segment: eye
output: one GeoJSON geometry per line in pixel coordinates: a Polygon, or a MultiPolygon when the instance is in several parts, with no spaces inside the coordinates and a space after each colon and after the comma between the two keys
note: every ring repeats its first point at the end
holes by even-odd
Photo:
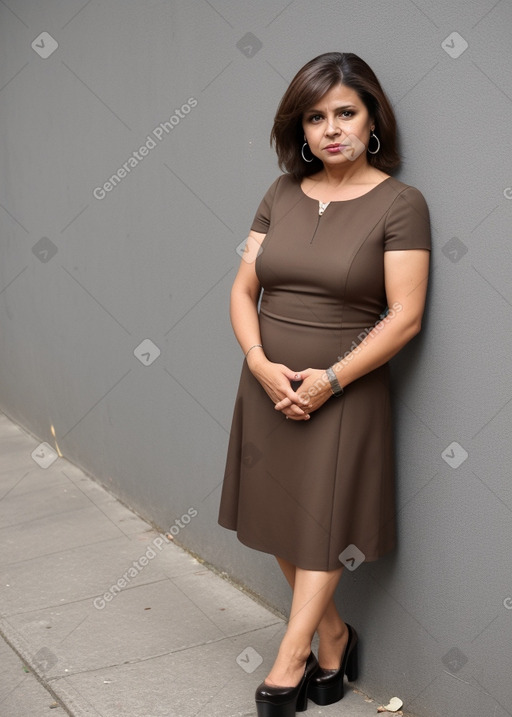
{"type": "Polygon", "coordinates": [[[355,115],[354,111],[350,110],[343,110],[340,114],[342,115],[340,116],[351,117],[355,115]]]}
{"type": "Polygon", "coordinates": [[[321,120],[322,119],[322,115],[318,114],[316,114],[308,117],[308,121],[312,123],[315,123],[321,120]]]}

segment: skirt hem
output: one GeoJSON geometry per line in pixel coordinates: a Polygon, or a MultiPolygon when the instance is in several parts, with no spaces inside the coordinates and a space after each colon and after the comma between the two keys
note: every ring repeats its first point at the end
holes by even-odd
{"type": "MultiPolygon", "coordinates": [[[[239,542],[245,546],[257,551],[282,558],[296,567],[306,570],[325,571],[330,571],[335,570],[340,567],[340,561],[338,560],[333,564],[325,560],[321,566],[317,564],[313,565],[308,561],[299,560],[296,556],[287,555],[279,551],[273,551],[266,547],[257,544],[253,541],[249,541],[243,538],[238,532],[237,528],[221,523],[219,519],[218,524],[226,529],[234,531],[239,542]]],[[[374,562],[388,554],[398,546],[396,540],[376,553],[365,554],[363,562],[374,562]]]]}

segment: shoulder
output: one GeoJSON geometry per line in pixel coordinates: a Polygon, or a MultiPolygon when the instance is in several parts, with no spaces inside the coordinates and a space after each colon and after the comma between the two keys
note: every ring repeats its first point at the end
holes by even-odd
{"type": "Polygon", "coordinates": [[[388,195],[386,203],[384,230],[385,240],[385,249],[430,249],[431,245],[429,208],[421,191],[415,187],[390,177],[386,182],[388,195]]]}
{"type": "Polygon", "coordinates": [[[400,181],[391,176],[385,183],[387,186],[387,205],[386,220],[390,221],[394,219],[403,218],[410,216],[428,223],[430,220],[430,215],[428,205],[423,194],[418,188],[400,181]]]}
{"type": "Polygon", "coordinates": [[[266,233],[269,228],[275,208],[279,205],[282,199],[291,188],[294,181],[290,174],[280,174],[272,183],[265,192],[256,212],[251,228],[253,230],[262,233],[266,233]]]}
{"type": "Polygon", "coordinates": [[[268,206],[273,206],[274,202],[291,193],[296,192],[299,187],[300,190],[300,184],[290,174],[286,173],[278,176],[268,187],[264,193],[261,202],[268,206]]]}
{"type": "Polygon", "coordinates": [[[396,203],[396,200],[400,200],[411,203],[416,206],[428,209],[426,200],[422,192],[414,186],[408,184],[396,179],[395,177],[390,176],[386,183],[388,186],[390,198],[392,203],[396,203]]]}

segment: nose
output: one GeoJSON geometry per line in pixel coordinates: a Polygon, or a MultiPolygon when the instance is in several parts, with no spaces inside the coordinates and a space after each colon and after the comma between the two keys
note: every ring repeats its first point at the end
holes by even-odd
{"type": "Polygon", "coordinates": [[[339,135],[341,131],[339,127],[337,126],[335,118],[330,118],[332,119],[328,119],[326,126],[325,133],[328,136],[335,136],[339,135]]]}

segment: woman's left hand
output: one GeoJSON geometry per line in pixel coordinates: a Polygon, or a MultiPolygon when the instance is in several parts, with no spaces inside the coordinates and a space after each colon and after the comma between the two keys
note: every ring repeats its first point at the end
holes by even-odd
{"type": "Polygon", "coordinates": [[[309,368],[305,370],[297,372],[301,376],[302,382],[300,386],[295,390],[298,395],[309,399],[309,404],[300,406],[305,412],[305,416],[298,416],[288,410],[292,403],[289,398],[284,398],[275,405],[275,409],[284,412],[288,419],[297,420],[305,420],[309,419],[309,414],[317,410],[333,395],[329,380],[325,371],[326,370],[309,368]]]}

